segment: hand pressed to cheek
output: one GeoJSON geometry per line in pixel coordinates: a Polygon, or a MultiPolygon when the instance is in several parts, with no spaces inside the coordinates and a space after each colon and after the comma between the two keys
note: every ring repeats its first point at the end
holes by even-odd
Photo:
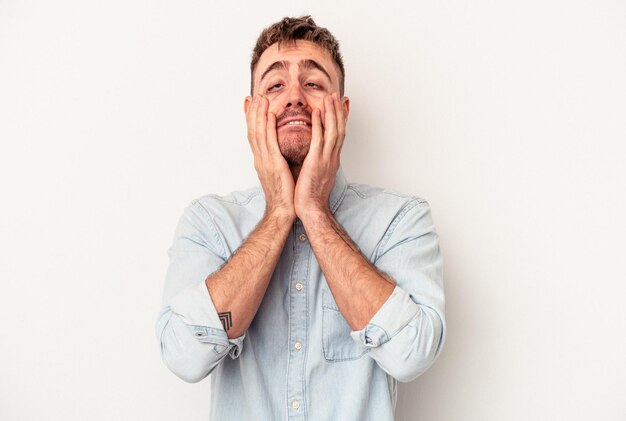
{"type": "Polygon", "coordinates": [[[320,110],[324,153],[328,155],[332,152],[340,152],[345,136],[345,129],[347,121],[347,110],[345,104],[340,100],[337,92],[324,96],[320,110]]]}
{"type": "Polygon", "coordinates": [[[330,158],[330,153],[333,150],[337,140],[337,122],[334,104],[334,93],[324,98],[324,104],[326,112],[325,115],[325,122],[324,143],[323,152],[326,157],[330,158]]]}
{"type": "Polygon", "coordinates": [[[343,115],[337,116],[338,101],[337,96],[327,95],[322,102],[323,110],[314,109],[312,117],[312,135],[310,148],[302,167],[296,186],[295,196],[296,213],[303,220],[319,212],[327,212],[329,196],[334,186],[339,165],[339,149],[343,139],[337,137],[344,132],[343,125],[343,115]]]}
{"type": "Polygon", "coordinates": [[[337,93],[334,93],[334,108],[336,116],[337,132],[337,141],[333,151],[339,154],[341,150],[345,136],[346,117],[344,113],[344,104],[341,102],[337,93]]]}
{"type": "Polygon", "coordinates": [[[251,104],[247,105],[246,116],[248,127],[248,137],[254,157],[254,165],[265,194],[266,204],[266,212],[273,212],[290,217],[295,216],[295,212],[293,204],[294,192],[294,180],[287,163],[281,153],[278,145],[276,131],[276,115],[268,111],[268,101],[264,96],[256,95],[251,104]]]}
{"type": "Polygon", "coordinates": [[[257,134],[259,142],[259,149],[263,152],[261,153],[267,154],[268,149],[267,148],[267,113],[268,103],[267,99],[262,96],[260,96],[258,100],[257,115],[256,117],[257,121],[257,134]]]}

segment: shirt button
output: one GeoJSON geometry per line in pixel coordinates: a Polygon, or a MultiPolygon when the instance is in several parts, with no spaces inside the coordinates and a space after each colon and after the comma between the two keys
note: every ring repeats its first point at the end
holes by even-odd
{"type": "Polygon", "coordinates": [[[300,406],[299,401],[295,400],[292,403],[292,408],[294,409],[298,409],[300,406]]]}
{"type": "Polygon", "coordinates": [[[299,341],[295,343],[294,346],[296,350],[300,350],[302,347],[301,341],[300,343],[299,341]]]}
{"type": "Polygon", "coordinates": [[[300,234],[299,238],[301,242],[305,242],[307,239],[306,234],[302,233],[303,234],[300,234]]]}
{"type": "Polygon", "coordinates": [[[302,283],[298,282],[297,282],[295,286],[298,291],[300,291],[304,288],[303,287],[302,283]]]}

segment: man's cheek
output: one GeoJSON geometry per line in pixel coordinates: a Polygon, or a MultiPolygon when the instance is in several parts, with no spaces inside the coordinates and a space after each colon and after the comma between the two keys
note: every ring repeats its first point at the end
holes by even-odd
{"type": "Polygon", "coordinates": [[[279,104],[281,103],[281,99],[284,95],[285,91],[281,90],[282,91],[269,93],[265,96],[268,98],[269,106],[271,107],[273,102],[274,103],[279,104]]]}

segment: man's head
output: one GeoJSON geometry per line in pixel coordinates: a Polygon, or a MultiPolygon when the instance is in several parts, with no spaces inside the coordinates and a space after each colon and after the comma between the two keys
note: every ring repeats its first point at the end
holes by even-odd
{"type": "Polygon", "coordinates": [[[254,94],[264,95],[269,101],[268,111],[276,115],[277,134],[279,146],[289,165],[301,165],[308,152],[311,140],[311,115],[314,108],[323,109],[323,98],[334,91],[339,93],[346,117],[349,111],[349,99],[343,96],[344,88],[344,68],[338,42],[328,30],[317,26],[309,15],[298,18],[286,18],[264,29],[258,39],[253,52],[251,64],[251,96],[245,98],[244,109],[246,114],[254,94]],[[302,120],[308,125],[286,125],[290,120],[302,120]]]}
{"type": "Polygon", "coordinates": [[[254,75],[258,63],[263,53],[271,46],[278,43],[278,47],[288,44],[292,44],[298,40],[303,40],[312,42],[325,51],[331,56],[339,76],[339,93],[343,98],[344,90],[344,82],[345,74],[342,56],[341,55],[338,42],[328,29],[317,26],[314,21],[310,16],[303,16],[298,18],[292,18],[286,17],[264,29],[257,40],[253,51],[251,63],[251,81],[250,96],[254,95],[255,79],[254,75]]]}

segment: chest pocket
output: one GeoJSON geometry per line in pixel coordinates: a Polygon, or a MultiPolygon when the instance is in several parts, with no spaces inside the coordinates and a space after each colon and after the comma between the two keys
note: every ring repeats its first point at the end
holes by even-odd
{"type": "Polygon", "coordinates": [[[337,362],[358,359],[368,352],[369,348],[359,344],[350,336],[352,329],[339,310],[330,291],[324,288],[322,290],[322,338],[323,340],[322,347],[324,358],[328,361],[337,362]]]}

